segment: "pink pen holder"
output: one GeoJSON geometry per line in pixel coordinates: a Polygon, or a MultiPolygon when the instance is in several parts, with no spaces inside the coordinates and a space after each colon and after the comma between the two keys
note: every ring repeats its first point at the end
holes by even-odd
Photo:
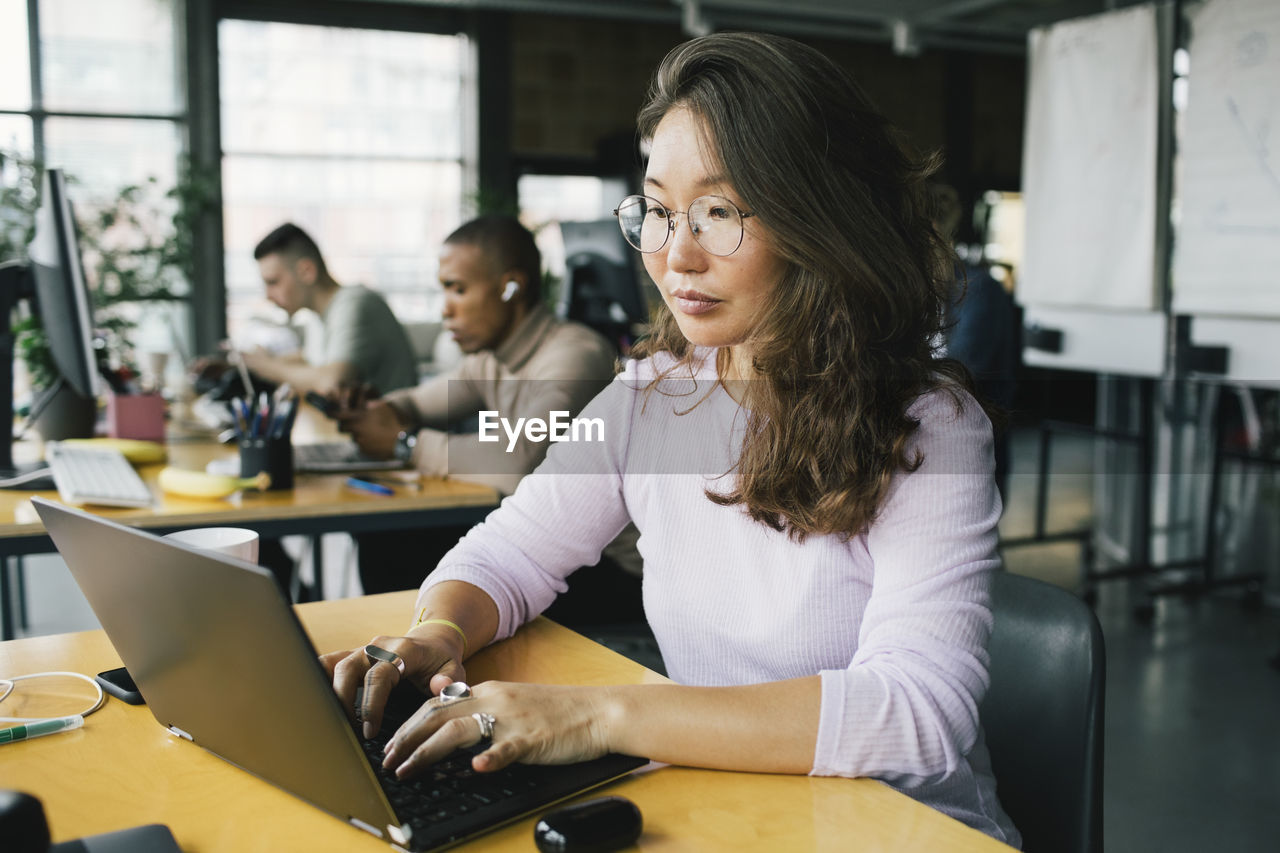
{"type": "Polygon", "coordinates": [[[119,395],[108,392],[107,397],[106,415],[107,419],[107,434],[111,437],[163,442],[165,436],[165,400],[158,394],[145,394],[119,395]]]}

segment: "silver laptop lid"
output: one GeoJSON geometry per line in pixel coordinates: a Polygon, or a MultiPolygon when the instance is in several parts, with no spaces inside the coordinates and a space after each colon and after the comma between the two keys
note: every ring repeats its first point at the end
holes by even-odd
{"type": "Polygon", "coordinates": [[[342,819],[381,833],[398,824],[307,636],[268,571],[237,559],[198,550],[36,497],[31,499],[50,535],[158,722],[220,757],[342,819]]]}

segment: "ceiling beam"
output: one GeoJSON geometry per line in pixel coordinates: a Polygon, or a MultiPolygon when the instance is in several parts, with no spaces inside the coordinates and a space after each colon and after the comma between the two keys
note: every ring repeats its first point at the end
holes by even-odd
{"type": "MultiPolygon", "coordinates": [[[[868,42],[891,43],[895,17],[882,10],[872,12],[855,4],[819,2],[813,0],[781,4],[774,0],[696,0],[693,6],[714,29],[759,29],[802,37],[823,37],[868,42]]],[[[686,10],[684,0],[668,0],[663,4],[650,0],[428,0],[402,0],[419,5],[495,11],[522,12],[671,24],[680,27],[686,10]]],[[[920,46],[1004,54],[1025,54],[1025,29],[944,18],[933,20],[929,11],[907,20],[920,46]]],[[[948,15],[960,15],[1011,2],[1011,0],[954,0],[943,7],[948,15]]]]}
{"type": "Polygon", "coordinates": [[[954,0],[954,2],[937,5],[909,19],[914,23],[931,23],[970,15],[979,12],[986,11],[994,7],[1009,5],[1012,0],[954,0]]]}

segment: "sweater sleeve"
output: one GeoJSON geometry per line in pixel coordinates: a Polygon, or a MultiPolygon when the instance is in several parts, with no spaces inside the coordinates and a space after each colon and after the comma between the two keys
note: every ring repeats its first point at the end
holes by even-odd
{"type": "Polygon", "coordinates": [[[482,415],[480,427],[483,432],[454,433],[425,429],[418,434],[417,466],[422,473],[490,485],[506,495],[513,493],[520,481],[543,461],[549,447],[568,436],[572,419],[611,382],[613,374],[613,358],[602,339],[577,342],[572,335],[561,334],[560,339],[548,343],[538,355],[538,363],[522,377],[497,379],[489,402],[500,401],[503,408],[482,415]],[[513,436],[506,431],[521,423],[540,422],[557,435],[539,440],[513,436]]]}
{"type": "Polygon", "coordinates": [[[601,419],[604,440],[555,443],[544,460],[485,521],[471,530],[423,582],[422,593],[444,580],[462,580],[481,588],[492,598],[499,610],[499,625],[494,640],[504,639],[546,609],[558,594],[568,589],[566,579],[576,568],[598,563],[602,549],[618,535],[629,519],[622,492],[622,469],[629,435],[633,387],[624,374],[613,381],[580,413],[582,419],[601,419]]]}
{"type": "Polygon", "coordinates": [[[986,644],[991,630],[990,572],[998,567],[996,524],[1002,507],[993,479],[992,435],[989,421],[974,400],[965,393],[959,406],[949,392],[937,391],[918,400],[909,413],[921,422],[910,443],[924,458],[917,471],[897,474],[865,540],[853,539],[849,547],[866,547],[874,566],[873,589],[862,620],[857,649],[847,669],[822,671],[822,706],[812,775],[872,776],[899,786],[938,780],[957,769],[976,741],[979,726],[978,707],[988,685],[986,644]]]}
{"type": "Polygon", "coordinates": [[[446,429],[452,421],[474,414],[485,402],[478,386],[478,359],[468,355],[454,370],[432,378],[414,387],[397,390],[385,395],[386,400],[407,423],[419,428],[446,429]]]}

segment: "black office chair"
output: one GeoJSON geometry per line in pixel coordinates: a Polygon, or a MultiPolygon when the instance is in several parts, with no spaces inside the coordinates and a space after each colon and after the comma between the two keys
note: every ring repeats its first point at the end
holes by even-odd
{"type": "Polygon", "coordinates": [[[566,272],[559,310],[562,317],[580,322],[597,331],[617,345],[629,338],[633,324],[646,322],[648,317],[634,271],[631,267],[594,251],[578,251],[566,257],[566,272]]]}
{"type": "Polygon", "coordinates": [[[1024,849],[1033,853],[1102,853],[1105,660],[1104,640],[1096,616],[1082,601],[1064,590],[1030,578],[999,571],[993,586],[994,627],[989,647],[991,685],[980,710],[1000,800],[1023,837],[1024,849]]]}

